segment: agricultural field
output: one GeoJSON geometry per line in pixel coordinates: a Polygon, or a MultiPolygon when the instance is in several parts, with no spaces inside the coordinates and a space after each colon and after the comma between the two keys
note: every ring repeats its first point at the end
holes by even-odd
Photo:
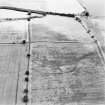
{"type": "MultiPolygon", "coordinates": [[[[78,38],[76,39],[68,38],[66,34],[55,31],[48,28],[43,25],[32,25],[31,23],[31,33],[30,50],[31,54],[29,64],[30,73],[31,77],[29,82],[31,86],[29,93],[29,103],[27,104],[36,105],[104,105],[105,103],[105,75],[104,66],[102,62],[102,60],[99,56],[97,52],[97,46],[92,41],[86,42],[81,42],[78,38]]],[[[23,105],[26,103],[23,103],[22,99],[24,95],[23,89],[24,90],[26,86],[26,82],[24,81],[25,77],[25,71],[27,70],[28,60],[27,61],[28,45],[27,41],[28,35],[25,29],[20,31],[15,28],[4,25],[4,28],[0,27],[0,85],[0,105],[23,105]],[[26,44],[24,44],[20,43],[24,40],[26,40],[26,44]]]]}
{"type": "Polygon", "coordinates": [[[36,44],[32,44],[31,53],[32,57],[31,59],[32,65],[31,63],[32,75],[32,101],[33,105],[37,105],[39,103],[42,105],[46,102],[46,105],[50,105],[49,103],[53,103],[51,105],[70,105],[68,104],[73,103],[77,102],[78,104],[84,102],[94,104],[96,105],[97,103],[100,105],[104,102],[105,102],[104,85],[105,83],[104,78],[105,80],[103,66],[99,57],[96,51],[91,52],[84,47],[81,43],[38,43],[36,44]]]}
{"type": "Polygon", "coordinates": [[[1,45],[0,43],[0,105],[16,105],[14,104],[22,105],[22,103],[23,89],[25,88],[24,77],[24,73],[26,69],[27,63],[27,61],[25,55],[25,47],[18,45],[10,45],[6,44],[8,45],[3,44],[1,45]]]}
{"type": "Polygon", "coordinates": [[[25,39],[25,36],[24,31],[19,31],[15,29],[13,29],[13,23],[7,24],[9,23],[4,23],[3,25],[1,22],[0,29],[0,105],[23,105],[22,99],[23,95],[23,91],[26,85],[24,81],[24,74],[27,68],[27,61],[26,57],[27,51],[27,45],[15,44],[21,42],[21,40],[25,39]]]}

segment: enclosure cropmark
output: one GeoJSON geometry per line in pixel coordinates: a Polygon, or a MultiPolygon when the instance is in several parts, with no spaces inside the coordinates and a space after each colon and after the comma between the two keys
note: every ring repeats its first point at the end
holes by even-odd
{"type": "MultiPolygon", "coordinates": [[[[6,6],[0,6],[0,9],[12,10],[14,11],[25,12],[27,13],[27,17],[23,18],[8,18],[0,19],[0,22],[13,21],[24,20],[28,21],[28,31],[27,29],[28,35],[28,41],[24,40],[20,42],[16,43],[18,42],[8,43],[0,43],[1,44],[15,44],[13,45],[21,44],[26,45],[27,43],[28,47],[28,51],[26,55],[27,61],[27,68],[24,74],[25,74],[24,80],[26,84],[25,89],[23,91],[24,96],[23,96],[22,100],[25,104],[26,105],[31,104],[31,98],[32,100],[31,91],[31,79],[32,74],[31,74],[32,72],[30,68],[30,64],[31,50],[31,44],[34,44],[40,42],[47,43],[47,41],[31,41],[30,34],[31,36],[30,26],[30,22],[32,19],[41,18],[42,18],[48,15],[59,16],[70,18],[72,18],[81,24],[84,29],[85,29],[86,33],[88,33],[93,40],[97,46],[98,50],[98,53],[100,57],[102,60],[103,66],[105,63],[105,59],[103,51],[101,48],[101,47],[98,41],[93,34],[92,36],[91,34],[91,30],[88,29],[83,22],[81,18],[81,16],[85,16],[88,17],[89,15],[89,13],[85,11],[83,15],[83,13],[79,14],[73,14],[57,13],[53,12],[39,11],[28,9],[19,8],[6,6]],[[32,13],[36,14],[34,15],[36,16],[31,16],[32,13]]],[[[75,41],[50,41],[50,43],[81,43],[78,41],[79,42],[75,41]]],[[[18,88],[19,76],[19,72],[20,72],[18,69],[17,87],[16,94],[16,98],[15,105],[17,105],[17,94],[18,88]]],[[[48,42],[49,44],[49,41],[48,42]]]]}
{"type": "MultiPolygon", "coordinates": [[[[90,52],[89,50],[84,48],[81,43],[49,43],[44,42],[42,43],[38,42],[40,43],[33,43],[31,46],[31,59],[32,79],[32,88],[31,92],[32,98],[32,105],[37,104],[38,104],[39,101],[42,105],[45,102],[51,102],[56,104],[58,103],[60,104],[64,102],[66,104],[65,97],[69,97],[67,99],[68,101],[66,102],[71,104],[73,99],[75,103],[76,102],[78,101],[78,102],[89,93],[87,86],[86,84],[86,87],[80,87],[80,86],[82,83],[80,81],[84,81],[83,77],[81,80],[80,79],[80,77],[84,76],[91,78],[93,77],[94,79],[95,72],[103,70],[104,69],[99,67],[99,62],[101,62],[99,57],[95,49],[95,54],[94,52],[90,52]],[[70,85],[68,84],[73,84],[71,86],[75,93],[78,89],[81,95],[76,95],[74,96],[78,98],[73,98],[73,93],[69,87],[70,85]],[[78,78],[77,83],[80,84],[79,86],[74,83],[76,82],[74,82],[76,78],[78,78]],[[85,76],[85,72],[92,73],[92,74],[90,77],[88,74],[86,75],[85,76]],[[85,94],[85,91],[86,92],[88,93],[85,94]],[[64,96],[64,100],[63,98],[64,96]]],[[[84,83],[89,84],[89,81],[88,82],[84,82],[84,83]]],[[[89,80],[91,81],[93,80],[91,79],[89,80]]],[[[92,91],[91,89],[90,87],[90,91],[92,91]]],[[[91,83],[94,84],[94,83],[95,82],[91,83]]],[[[99,86],[98,83],[97,86],[99,86]]]]}

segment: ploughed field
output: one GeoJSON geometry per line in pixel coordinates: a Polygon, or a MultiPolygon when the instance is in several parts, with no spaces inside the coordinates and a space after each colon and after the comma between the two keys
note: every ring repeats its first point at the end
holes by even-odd
{"type": "MultiPolygon", "coordinates": [[[[105,73],[104,68],[102,64],[102,60],[99,57],[95,43],[84,43],[73,40],[67,39],[64,34],[53,32],[55,31],[48,31],[45,27],[45,29],[40,28],[40,29],[36,27],[32,31],[31,38],[32,44],[31,42],[31,47],[30,66],[29,66],[31,73],[31,80],[29,80],[31,87],[29,95],[32,98],[28,101],[30,101],[32,105],[104,105],[105,103],[105,73]]],[[[27,39],[27,34],[23,32],[21,37],[21,33],[13,32],[13,34],[11,30],[4,33],[0,31],[0,86],[0,105],[23,105],[25,104],[21,101],[24,95],[23,90],[24,90],[26,86],[26,82],[24,80],[26,76],[25,77],[25,72],[27,69],[28,61],[26,56],[28,52],[28,43],[24,44],[18,44],[20,42],[25,39],[27,39]],[[17,44],[9,44],[13,42],[13,43],[16,42],[17,44]],[[10,38],[8,35],[9,32],[10,38]]]]}

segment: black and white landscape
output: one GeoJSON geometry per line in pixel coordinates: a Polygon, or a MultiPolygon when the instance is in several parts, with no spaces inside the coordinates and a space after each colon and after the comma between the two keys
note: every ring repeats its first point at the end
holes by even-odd
{"type": "Polygon", "coordinates": [[[80,23],[79,23],[73,19],[64,17],[54,16],[47,16],[42,18],[32,20],[29,24],[26,20],[24,21],[20,20],[18,21],[0,22],[0,105],[105,105],[105,66],[104,62],[105,48],[105,27],[104,21],[105,23],[105,18],[87,18],[82,18],[86,24],[87,27],[91,30],[95,38],[99,41],[102,54],[96,43],[86,32],[80,23]],[[23,99],[24,95],[28,96],[28,101],[23,99]],[[28,93],[27,91],[23,91],[28,88],[28,93]],[[28,76],[28,80],[26,79],[28,76]],[[30,71],[28,72],[25,71],[30,71]]]}

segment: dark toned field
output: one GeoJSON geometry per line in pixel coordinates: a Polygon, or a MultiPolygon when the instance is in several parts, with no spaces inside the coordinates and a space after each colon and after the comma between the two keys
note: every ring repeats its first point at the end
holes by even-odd
{"type": "Polygon", "coordinates": [[[3,44],[1,45],[0,43],[0,105],[22,105],[22,100],[23,92],[22,92],[25,86],[24,79],[24,73],[26,69],[27,64],[25,63],[27,63],[25,55],[25,48],[24,46],[16,45],[7,45],[3,44]],[[19,74],[19,78],[18,76],[19,74]]]}

